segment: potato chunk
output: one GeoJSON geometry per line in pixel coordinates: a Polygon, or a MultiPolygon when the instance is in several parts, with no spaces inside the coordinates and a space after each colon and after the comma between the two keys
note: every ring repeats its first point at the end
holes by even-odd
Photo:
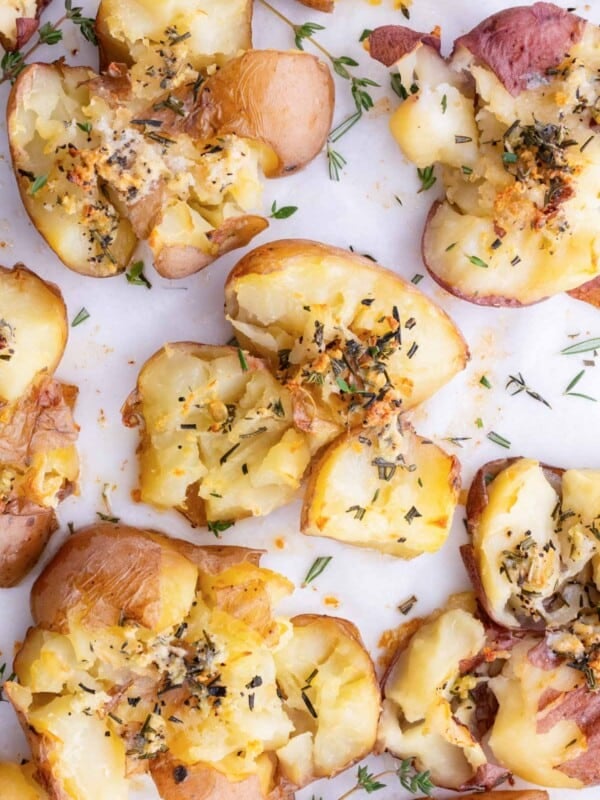
{"type": "Polygon", "coordinates": [[[431,442],[416,435],[400,417],[393,417],[384,427],[360,428],[343,435],[329,446],[312,469],[303,507],[302,530],[305,534],[325,536],[410,559],[424,552],[434,552],[441,547],[449,533],[460,486],[459,462],[431,442]]]}
{"type": "Polygon", "coordinates": [[[452,294],[480,305],[523,306],[564,291],[593,304],[598,304],[597,279],[599,270],[600,240],[596,223],[597,187],[600,176],[600,142],[592,133],[599,121],[594,83],[599,65],[600,28],[549,2],[500,10],[457,41],[452,55],[445,63],[439,54],[439,39],[390,25],[371,33],[375,58],[394,53],[406,97],[391,119],[392,132],[406,156],[420,168],[438,163],[446,197],[432,206],[423,235],[423,259],[433,278],[452,294]]]}
{"type": "Polygon", "coordinates": [[[239,518],[251,515],[262,515],[289,501],[297,491],[315,447],[306,434],[294,427],[290,392],[276,381],[262,361],[234,348],[203,345],[175,344],[166,346],[148,361],[140,374],[137,389],[123,409],[125,424],[141,424],[140,475],[141,499],[161,508],[175,507],[196,524],[210,524],[217,533],[239,518]]]}

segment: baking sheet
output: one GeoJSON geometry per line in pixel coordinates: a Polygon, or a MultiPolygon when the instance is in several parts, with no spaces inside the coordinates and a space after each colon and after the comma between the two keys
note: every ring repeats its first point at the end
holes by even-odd
{"type": "MultiPolygon", "coordinates": [[[[104,509],[102,490],[108,484],[113,514],[129,524],[153,527],[198,543],[215,542],[206,529],[194,530],[176,513],[161,513],[132,501],[131,494],[136,485],[136,433],[121,426],[120,409],[144,361],[166,341],[185,340],[222,344],[232,335],[223,315],[223,284],[230,269],[244,251],[233,252],[194,277],[179,282],[163,280],[154,273],[148,253],[141,248],[152,289],[128,284],[124,276],[101,281],[78,276],[62,266],[29,222],[19,200],[8,157],[4,122],[0,123],[0,263],[11,266],[19,260],[62,288],[71,321],[83,306],[91,318],[71,331],[66,353],[56,375],[81,387],[75,416],[80,425],[81,493],[60,505],[61,526],[41,562],[47,561],[67,533],[67,523],[88,524],[104,509]]],[[[524,455],[567,467],[600,467],[600,404],[562,394],[570,381],[583,367],[583,357],[559,355],[564,346],[600,334],[600,311],[562,295],[528,309],[483,309],[452,298],[426,276],[418,286],[450,313],[469,342],[472,358],[467,369],[411,416],[418,431],[440,443],[461,459],[465,487],[478,467],[491,458],[524,455]],[[518,373],[553,406],[550,410],[523,393],[513,397],[504,389],[509,375],[518,373]],[[485,438],[491,429],[512,442],[510,450],[502,449],[485,438]],[[489,389],[479,383],[484,374],[493,388],[489,389]],[[445,440],[467,437],[458,444],[445,440]]],[[[276,220],[251,246],[284,237],[311,238],[368,254],[406,278],[425,273],[418,247],[424,218],[438,187],[419,194],[415,168],[405,161],[388,132],[388,112],[398,100],[389,87],[388,70],[370,60],[358,40],[363,29],[406,21],[392,0],[340,0],[334,15],[319,14],[290,0],[272,0],[296,24],[311,20],[325,26],[317,38],[334,56],[348,55],[360,62],[354,73],[382,83],[371,91],[376,105],[336,146],[347,161],[339,183],[329,181],[324,154],[299,175],[266,182],[264,207],[298,205],[298,212],[286,220],[276,220]]],[[[300,503],[295,502],[265,518],[241,521],[222,535],[222,543],[251,545],[269,550],[263,563],[284,573],[299,586],[316,556],[334,556],[327,570],[308,588],[299,588],[282,610],[339,614],[355,621],[375,659],[381,633],[405,620],[396,607],[412,593],[419,599],[410,616],[426,613],[443,603],[449,592],[469,587],[457,550],[465,540],[462,506],[457,512],[452,534],[440,552],[408,562],[298,533],[300,503]]],[[[444,51],[448,51],[453,40],[487,15],[509,5],[501,0],[412,0],[410,24],[421,31],[442,25],[444,51]]],[[[0,590],[0,661],[11,661],[14,648],[30,624],[28,595],[38,567],[18,589],[0,590]]],[[[257,2],[254,27],[256,47],[292,48],[293,36],[288,27],[257,2]]],[[[96,65],[96,52],[66,23],[64,44],[38,49],[39,60],[52,60],[65,52],[69,63],[96,65]]],[[[0,703],[0,760],[26,758],[29,753],[11,708],[0,703]]],[[[316,783],[297,794],[298,800],[335,800],[355,784],[355,768],[333,780],[316,783]]],[[[336,122],[354,110],[348,82],[337,79],[336,122]]],[[[600,399],[600,368],[589,366],[579,385],[580,391],[600,399]]],[[[598,789],[582,791],[550,790],[551,800],[597,799],[598,789]]],[[[568,7],[600,23],[600,2],[573,5],[568,7]]],[[[405,796],[395,778],[375,796],[383,800],[405,796]]],[[[139,782],[131,797],[146,800],[157,797],[154,789],[139,782]]],[[[375,772],[393,764],[392,759],[371,757],[365,761],[375,772]]],[[[42,20],[57,20],[64,11],[60,0],[55,1],[42,20]]],[[[84,14],[94,15],[97,3],[83,1],[84,14]]],[[[4,108],[9,87],[0,86],[0,102],[4,108]]]]}

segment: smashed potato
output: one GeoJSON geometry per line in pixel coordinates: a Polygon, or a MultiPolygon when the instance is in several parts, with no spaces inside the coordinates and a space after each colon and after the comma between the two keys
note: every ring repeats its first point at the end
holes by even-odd
{"type": "MultiPolygon", "coordinates": [[[[37,229],[69,269],[103,278],[124,271],[139,240],[148,239],[158,273],[175,279],[197,272],[225,252],[244,245],[269,225],[265,218],[254,213],[262,204],[261,176],[286,173],[301,168],[321,150],[329,130],[333,105],[333,85],[329,69],[310,54],[297,52],[253,51],[227,62],[223,68],[209,75],[192,68],[172,72],[166,48],[160,57],[165,63],[151,67],[157,86],[148,81],[146,61],[129,71],[114,63],[102,77],[85,68],[71,68],[62,63],[29,65],[18,77],[9,99],[8,130],[12,158],[23,203],[37,229]]],[[[171,33],[177,48],[181,36],[171,33]]]]}
{"type": "Polygon", "coordinates": [[[291,799],[293,791],[318,777],[337,773],[373,749],[380,704],[374,669],[355,628],[343,619],[309,616],[288,619],[274,615],[274,606],[293,590],[287,579],[258,566],[259,552],[238,548],[200,547],[151,532],[105,523],[89,527],[71,536],[38,578],[31,593],[34,622],[14,662],[18,682],[8,681],[3,689],[19,715],[32,748],[38,777],[52,800],[102,800],[109,790],[112,800],[127,800],[130,776],[149,771],[163,797],[186,798],[196,788],[206,800],[243,797],[258,800],[291,799]]]}
{"type": "Polygon", "coordinates": [[[303,534],[325,536],[356,545],[373,548],[404,558],[411,558],[426,552],[434,552],[440,548],[449,534],[460,488],[460,468],[457,460],[429,441],[417,436],[398,414],[384,425],[370,428],[361,427],[343,435],[328,447],[313,466],[304,499],[301,527],[303,534]]]}
{"type": "Polygon", "coordinates": [[[144,0],[101,0],[96,19],[96,31],[99,47],[101,68],[106,69],[112,61],[131,65],[143,61],[148,62],[160,55],[158,51],[169,47],[173,50],[171,68],[174,73],[190,65],[193,69],[221,62],[251,48],[252,0],[236,0],[225,3],[214,0],[178,0],[158,4],[144,0]]]}
{"type": "Polygon", "coordinates": [[[20,264],[12,270],[0,267],[0,586],[12,586],[19,582],[37,561],[50,536],[57,527],[55,510],[59,503],[75,489],[79,471],[79,462],[75,445],[78,429],[71,414],[78,393],[76,387],[60,383],[52,377],[64,351],[68,332],[65,304],[57,287],[44,281],[20,264]]]}
{"type": "Polygon", "coordinates": [[[423,237],[423,259],[433,278],[449,292],[477,304],[499,306],[528,305],[565,290],[593,304],[600,304],[595,278],[599,271],[600,239],[596,222],[597,188],[600,177],[600,140],[593,133],[600,119],[595,79],[600,65],[600,28],[548,2],[501,10],[456,41],[451,59],[442,59],[438,37],[391,26],[374,31],[370,38],[371,55],[388,65],[395,63],[406,98],[391,118],[391,131],[407,157],[421,169],[438,163],[446,197],[431,208],[423,237]]]}
{"type": "Polygon", "coordinates": [[[485,627],[473,614],[475,607],[470,595],[457,596],[453,607],[420,622],[413,633],[400,649],[385,679],[383,710],[379,725],[378,746],[380,750],[387,750],[402,759],[412,759],[418,769],[430,771],[433,784],[466,791],[470,788],[490,789],[507,778],[508,772],[489,763],[480,743],[482,718],[477,716],[477,706],[472,693],[484,679],[476,674],[480,654],[488,644],[485,627]]]}
{"type": "Polygon", "coordinates": [[[473,544],[462,549],[482,603],[492,618],[507,628],[542,628],[569,625],[587,612],[592,613],[600,597],[600,544],[597,526],[600,515],[600,472],[592,470],[559,470],[528,459],[494,461],[481,468],[471,486],[467,504],[467,522],[473,544]]]}
{"type": "Polygon", "coordinates": [[[444,312],[410,284],[367,259],[334,247],[303,240],[282,240],[259,247],[244,257],[231,272],[225,285],[225,309],[241,344],[269,361],[279,378],[293,393],[295,425],[326,442],[350,426],[377,420],[391,409],[407,410],[426,400],[465,366],[469,354],[462,336],[444,312]]]}
{"type": "Polygon", "coordinates": [[[160,508],[177,508],[195,524],[208,524],[217,533],[236,520],[249,515],[263,515],[291,500],[298,488],[315,449],[312,439],[294,425],[291,394],[271,374],[265,362],[233,347],[181,343],[167,345],[151,358],[141,370],[137,388],[123,408],[125,425],[141,425],[140,468],[141,499],[160,508]]]}

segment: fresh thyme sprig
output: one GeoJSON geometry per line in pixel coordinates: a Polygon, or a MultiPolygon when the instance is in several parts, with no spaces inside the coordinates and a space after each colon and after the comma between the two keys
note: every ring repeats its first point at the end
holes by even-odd
{"type": "Polygon", "coordinates": [[[94,45],[98,45],[95,29],[95,19],[88,17],[84,17],[82,14],[82,7],[77,7],[73,8],[72,4],[72,0],[65,0],[66,17],[75,25],[79,28],[84,38],[94,45]]]}
{"type": "Polygon", "coordinates": [[[303,40],[306,39],[311,39],[314,33],[320,30],[324,30],[325,27],[316,23],[311,22],[307,22],[298,26],[294,26],[295,35],[294,40],[297,48],[304,51],[303,40]]]}
{"type": "Polygon", "coordinates": [[[415,769],[410,759],[404,759],[397,770],[387,770],[377,774],[370,773],[367,766],[359,766],[357,770],[357,779],[355,785],[338,799],[345,800],[360,790],[370,794],[378,791],[388,786],[379,779],[389,776],[396,776],[403,788],[413,794],[423,794],[429,797],[434,786],[431,780],[429,771],[420,772],[415,769]]]}
{"type": "Polygon", "coordinates": [[[346,164],[345,157],[330,146],[343,136],[362,118],[363,114],[373,108],[374,102],[368,88],[380,86],[372,79],[353,75],[350,69],[360,66],[356,60],[348,56],[335,56],[315,39],[313,34],[318,31],[325,30],[324,26],[309,22],[298,26],[266,0],[258,0],[262,5],[292,29],[296,46],[300,49],[304,50],[304,41],[308,41],[315,47],[331,62],[334,72],[343,79],[350,81],[350,92],[357,110],[344,119],[331,130],[327,142],[326,154],[328,162],[328,169],[330,180],[340,181],[340,171],[346,164]]]}
{"type": "Polygon", "coordinates": [[[83,17],[82,12],[82,7],[73,7],[72,0],[65,0],[65,14],[54,23],[46,23],[39,28],[37,41],[25,52],[20,51],[6,52],[0,61],[0,84],[9,81],[13,83],[26,66],[31,55],[42,45],[54,45],[63,40],[62,24],[68,20],[78,27],[85,39],[96,46],[97,40],[95,30],[95,20],[90,17],[83,17]]]}
{"type": "Polygon", "coordinates": [[[546,407],[551,408],[551,405],[538,393],[528,386],[520,371],[517,375],[509,375],[508,380],[505,387],[509,392],[512,397],[523,392],[533,399],[545,405],[546,407]]]}

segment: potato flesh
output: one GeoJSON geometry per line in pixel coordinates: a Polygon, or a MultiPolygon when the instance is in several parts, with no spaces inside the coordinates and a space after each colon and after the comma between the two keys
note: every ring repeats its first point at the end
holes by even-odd
{"type": "Polygon", "coordinates": [[[495,619],[510,628],[524,621],[546,621],[553,624],[567,623],[576,618],[582,607],[590,604],[583,587],[587,579],[579,575],[590,561],[597,562],[599,546],[593,530],[600,511],[600,472],[572,469],[564,473],[560,508],[558,495],[546,478],[538,462],[520,459],[501,472],[487,487],[488,501],[474,532],[473,543],[483,589],[495,619]],[[556,593],[561,596],[562,602],[558,609],[549,612],[544,604],[556,593]]]}
{"type": "Polygon", "coordinates": [[[477,113],[469,94],[462,94],[442,80],[419,80],[420,91],[404,102],[392,117],[392,132],[407,156],[421,168],[436,161],[444,165],[444,181],[447,185],[447,198],[428,221],[424,238],[424,259],[433,274],[460,296],[485,304],[531,303],[555,293],[576,287],[598,275],[600,244],[595,217],[597,184],[600,179],[600,144],[590,137],[590,122],[595,122],[593,81],[598,67],[598,28],[588,24],[584,38],[569,53],[574,61],[563,72],[514,97],[505,89],[495,75],[459,51],[450,65],[458,72],[468,66],[474,78],[481,108],[477,113]],[[553,214],[548,197],[549,178],[535,174],[518,184],[510,174],[512,163],[503,163],[504,134],[517,119],[521,125],[560,123],[565,129],[564,139],[573,139],[579,144],[566,149],[567,172],[560,173],[573,195],[558,200],[558,211],[553,214]],[[495,120],[496,131],[490,136],[488,116],[495,120]],[[417,136],[419,130],[435,131],[433,136],[417,136]],[[472,262],[473,256],[487,266],[472,262]]]}
{"type": "Polygon", "coordinates": [[[90,91],[86,83],[94,74],[88,69],[35,65],[24,75],[18,105],[9,115],[9,132],[15,167],[33,176],[29,180],[21,178],[23,200],[39,231],[66,264],[79,271],[90,270],[92,274],[115,274],[127,263],[136,243],[128,222],[123,219],[101,191],[94,171],[92,153],[99,155],[102,141],[98,131],[85,132],[77,126],[99,122],[89,116],[90,91]],[[46,176],[46,183],[32,195],[33,179],[46,176]]]}
{"type": "Polygon", "coordinates": [[[222,356],[211,359],[167,347],[158,358],[151,360],[142,371],[139,383],[146,429],[140,457],[142,499],[161,507],[185,507],[187,487],[200,480],[198,492],[204,503],[208,520],[228,520],[251,514],[264,514],[290,500],[297,488],[310,459],[311,451],[305,437],[291,428],[291,404],[288,394],[265,369],[243,369],[238,352],[223,348],[222,356]]]}
{"type": "Polygon", "coordinates": [[[558,769],[560,765],[580,755],[586,748],[585,737],[574,720],[564,719],[551,727],[549,731],[541,733],[537,726],[544,713],[539,713],[539,706],[545,691],[567,692],[582,684],[580,673],[562,664],[556,668],[542,669],[533,665],[527,657],[527,653],[536,643],[535,639],[527,639],[512,650],[510,660],[499,676],[490,680],[490,686],[498,701],[499,707],[489,741],[492,751],[501,764],[528,781],[546,786],[561,788],[581,788],[581,781],[570,777],[558,769]]]}
{"type": "Polygon", "coordinates": [[[451,709],[452,690],[460,676],[460,662],[478,655],[485,643],[484,626],[468,612],[460,608],[455,608],[443,613],[434,620],[426,623],[418,630],[399,657],[386,682],[384,690],[384,709],[379,726],[378,739],[380,748],[388,749],[399,758],[415,758],[419,769],[431,771],[433,781],[452,788],[458,788],[471,778],[478,767],[486,763],[485,753],[466,728],[459,724],[469,712],[451,709]]]}
{"type": "Polygon", "coordinates": [[[148,116],[147,103],[157,104],[156,93],[145,101],[137,90],[139,83],[133,78],[133,100],[113,97],[110,102],[88,82],[95,75],[87,69],[36,65],[23,77],[17,105],[10,116],[9,129],[15,167],[33,177],[20,177],[23,199],[44,238],[68,266],[83,273],[104,276],[121,272],[128,263],[138,238],[148,238],[156,260],[164,250],[181,245],[193,247],[211,259],[219,254],[219,246],[211,241],[211,235],[224,223],[262,205],[261,164],[263,148],[234,135],[220,136],[218,141],[195,140],[182,131],[165,137],[133,119],[148,116]],[[31,194],[34,179],[46,175],[46,183],[31,194]]]}
{"type": "MultiPolygon", "coordinates": [[[[22,396],[40,372],[52,373],[58,364],[64,348],[67,335],[66,310],[62,298],[54,292],[40,279],[32,273],[18,268],[8,272],[0,272],[0,405],[13,402],[22,396]]],[[[3,415],[0,410],[0,422],[3,415]]]]}
{"type": "Polygon", "coordinates": [[[2,788],[2,796],[3,800],[47,800],[47,795],[40,785],[33,779],[31,766],[28,767],[10,763],[0,763],[0,785],[2,788]]]}
{"type": "Polygon", "coordinates": [[[454,459],[432,443],[426,442],[407,428],[400,435],[396,418],[382,430],[361,430],[332,444],[320,463],[315,482],[305,501],[306,522],[302,527],[305,534],[326,536],[360,546],[374,548],[400,557],[411,558],[424,552],[434,552],[442,546],[449,532],[457,499],[456,469],[454,459]]]}
{"type": "Polygon", "coordinates": [[[250,31],[250,21],[251,11],[246,0],[223,3],[218,0],[166,0],[157,5],[149,0],[102,0],[99,11],[110,37],[126,47],[131,53],[136,43],[143,43],[144,48],[164,46],[166,29],[176,29],[173,39],[188,33],[192,34],[179,43],[177,56],[180,64],[191,63],[195,68],[206,61],[212,63],[219,60],[219,56],[233,57],[241,50],[251,48],[250,31]]]}
{"type": "MultiPolygon", "coordinates": [[[[323,358],[323,348],[336,339],[340,340],[340,351],[347,347],[349,340],[388,335],[393,323],[393,311],[396,306],[402,326],[402,346],[394,349],[387,362],[387,372],[405,410],[418,404],[431,395],[463,367],[465,355],[464,344],[451,322],[428,299],[387,271],[368,267],[347,257],[325,250],[316,252],[311,246],[282,255],[273,270],[260,274],[256,271],[235,277],[228,289],[227,311],[241,343],[278,365],[278,353],[289,351],[290,376],[308,390],[317,406],[317,414],[331,425],[323,431],[323,440],[330,439],[347,425],[347,398],[342,398],[338,377],[323,358]],[[312,383],[305,377],[293,377],[302,371],[309,375],[313,370],[324,376],[322,385],[312,383]],[[323,347],[319,348],[315,336],[320,325],[323,331],[323,347]],[[373,301],[370,305],[363,305],[362,300],[373,301]]],[[[372,377],[374,387],[382,376],[372,377]]],[[[348,384],[355,380],[348,375],[348,384]]]]}
{"type": "MultiPolygon", "coordinates": [[[[125,618],[110,627],[89,627],[78,622],[77,607],[89,601],[84,592],[70,612],[65,634],[31,628],[14,664],[19,683],[6,683],[6,692],[40,749],[41,766],[69,800],[104,797],[107,786],[113,798],[127,798],[128,775],[164,753],[175,762],[219,772],[234,783],[256,775],[266,796],[274,789],[277,767],[275,752],[285,747],[297,725],[296,712],[282,701],[279,685],[302,686],[303,673],[313,657],[319,665],[317,706],[321,715],[314,745],[316,775],[335,773],[372,748],[379,711],[379,693],[371,660],[347,622],[319,617],[307,627],[273,615],[273,606],[293,590],[292,584],[281,576],[243,560],[213,573],[200,570],[195,599],[170,628],[157,632],[125,618]]],[[[120,590],[118,580],[112,588],[115,604],[120,590]]],[[[121,564],[125,575],[132,565],[121,564]]]]}
{"type": "Polygon", "coordinates": [[[379,692],[370,661],[362,646],[331,620],[320,618],[310,624],[294,627],[292,637],[275,654],[280,685],[286,698],[284,707],[294,721],[295,731],[287,746],[278,750],[279,765],[283,775],[300,787],[316,777],[322,777],[334,774],[343,765],[352,763],[371,750],[375,740],[379,710],[379,692]],[[311,713],[304,697],[308,698],[316,714],[316,719],[311,713]]]}

